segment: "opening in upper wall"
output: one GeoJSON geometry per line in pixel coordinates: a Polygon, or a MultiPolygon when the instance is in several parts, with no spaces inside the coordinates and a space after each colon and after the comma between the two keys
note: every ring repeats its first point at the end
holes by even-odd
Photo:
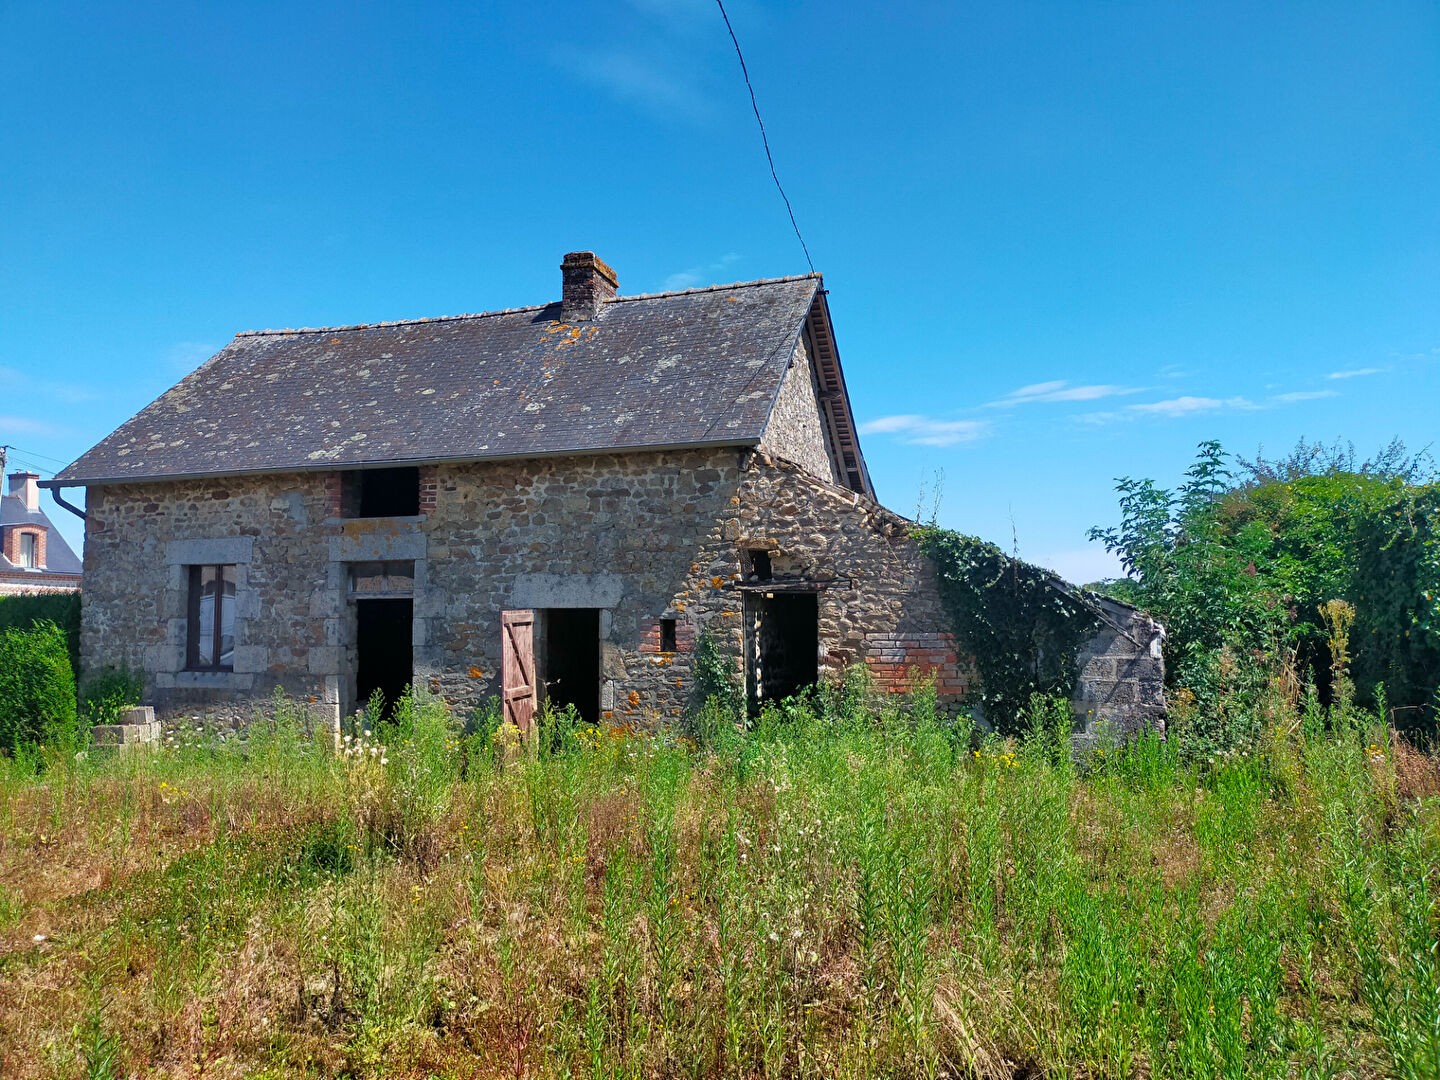
{"type": "Polygon", "coordinates": [[[415,516],[419,515],[419,467],[398,467],[347,471],[342,474],[342,517],[357,518],[415,516]]]}

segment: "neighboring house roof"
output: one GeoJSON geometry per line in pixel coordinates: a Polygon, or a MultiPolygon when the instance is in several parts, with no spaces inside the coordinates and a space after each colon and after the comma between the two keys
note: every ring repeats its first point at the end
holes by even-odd
{"type": "Polygon", "coordinates": [[[0,570],[26,574],[47,574],[80,575],[82,571],[82,563],[43,510],[27,511],[23,498],[11,495],[2,495],[0,499],[0,529],[12,526],[33,525],[46,529],[45,552],[46,566],[38,570],[15,565],[0,553],[0,570]]]}
{"type": "MultiPolygon", "coordinates": [[[[562,323],[560,303],[482,314],[336,328],[250,332],[238,335],[228,346],[61,473],[51,484],[88,484],[347,466],[758,443],[798,340],[813,309],[825,313],[820,275],[802,276],[607,300],[594,322],[562,323]]],[[[860,461],[838,368],[832,400],[842,419],[841,438],[860,461]]]]}

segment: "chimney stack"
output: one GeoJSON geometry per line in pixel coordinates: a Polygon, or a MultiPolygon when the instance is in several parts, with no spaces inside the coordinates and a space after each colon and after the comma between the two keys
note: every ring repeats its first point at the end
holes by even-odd
{"type": "Polygon", "coordinates": [[[614,298],[618,289],[618,281],[615,271],[591,251],[566,253],[561,265],[563,282],[562,303],[562,319],[567,322],[584,322],[597,320],[604,302],[614,298]]]}
{"type": "Polygon", "coordinates": [[[8,475],[8,494],[22,498],[25,509],[29,512],[39,512],[39,490],[38,485],[39,475],[31,472],[15,472],[8,475]]]}

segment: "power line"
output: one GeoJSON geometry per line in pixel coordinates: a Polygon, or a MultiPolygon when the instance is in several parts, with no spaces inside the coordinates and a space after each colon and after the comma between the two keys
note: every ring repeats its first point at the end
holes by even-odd
{"type": "Polygon", "coordinates": [[[16,453],[24,455],[30,458],[43,460],[62,465],[68,464],[66,461],[32,451],[10,445],[8,449],[16,453]]]}
{"type": "Polygon", "coordinates": [[[807,246],[799,229],[792,206],[779,180],[762,117],[761,116],[741,48],[727,14],[722,0],[716,0],[736,52],[760,132],[766,156],[774,183],[782,198],[796,236],[802,247],[810,272],[814,274],[815,268],[807,246]]]}

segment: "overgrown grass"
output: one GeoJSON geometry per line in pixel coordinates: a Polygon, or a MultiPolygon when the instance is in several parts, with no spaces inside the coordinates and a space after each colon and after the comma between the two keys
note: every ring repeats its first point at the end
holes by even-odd
{"type": "Polygon", "coordinates": [[[356,734],[341,755],[309,741],[287,707],[243,743],[201,743],[143,758],[0,764],[0,1075],[31,1076],[1292,1076],[1440,1077],[1440,978],[1435,949],[1440,803],[1434,763],[1358,719],[1278,725],[1262,752],[1191,766],[1154,738],[1073,762],[1052,714],[1037,708],[1025,740],[972,747],[969,728],[936,716],[932,699],[875,712],[845,688],[765,714],[752,733],[725,732],[703,751],[681,737],[566,726],[527,756],[505,736],[461,738],[441,705],[402,708],[394,725],[356,734]]]}

